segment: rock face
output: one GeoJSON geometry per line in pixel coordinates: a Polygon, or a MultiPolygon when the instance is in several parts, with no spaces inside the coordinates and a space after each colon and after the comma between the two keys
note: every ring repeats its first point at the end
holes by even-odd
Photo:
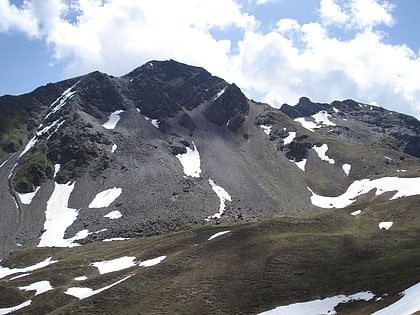
{"type": "Polygon", "coordinates": [[[88,236],[78,242],[85,243],[112,237],[145,236],[187,229],[198,224],[216,224],[224,220],[228,222],[250,221],[277,215],[295,216],[320,210],[311,204],[308,186],[316,192],[331,195],[341,194],[353,179],[377,177],[396,173],[399,169],[418,169],[420,153],[419,121],[411,117],[349,100],[329,104],[313,103],[307,98],[301,98],[296,106],[283,105],[280,110],[247,99],[238,87],[210,74],[206,70],[169,60],[150,62],[119,78],[98,72],[41,87],[31,93],[17,97],[5,96],[0,98],[0,234],[1,241],[0,257],[20,244],[24,246],[37,245],[44,229],[45,213],[55,185],[75,184],[67,204],[70,209],[78,209],[77,219],[65,230],[65,238],[71,238],[84,229],[89,231],[88,236]],[[89,208],[97,193],[119,187],[122,193],[108,205],[97,208],[89,208]],[[327,155],[335,160],[335,164],[325,162],[316,155],[314,148],[328,143],[327,155]],[[36,192],[30,202],[23,202],[19,194],[36,192]],[[122,216],[114,220],[104,215],[117,210],[122,216]],[[305,129],[300,118],[312,123],[313,130],[305,129]],[[346,163],[352,165],[350,174],[344,174],[342,167],[346,163]],[[306,160],[306,170],[302,171],[294,164],[306,160]]]}

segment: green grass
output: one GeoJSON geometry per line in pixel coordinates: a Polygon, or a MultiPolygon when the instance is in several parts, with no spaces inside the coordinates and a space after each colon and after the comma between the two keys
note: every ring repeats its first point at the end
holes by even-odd
{"type": "MultiPolygon", "coordinates": [[[[1,265],[27,266],[40,261],[51,255],[60,262],[37,271],[33,275],[10,282],[0,282],[0,291],[7,296],[15,294],[15,303],[31,296],[26,292],[17,291],[13,288],[41,280],[50,280],[55,290],[36,297],[29,309],[34,314],[75,314],[254,314],[281,305],[341,294],[349,294],[369,290],[380,296],[387,293],[388,297],[379,302],[360,302],[343,305],[339,308],[343,314],[367,314],[387,305],[398,298],[398,293],[420,280],[420,229],[418,224],[398,225],[387,231],[378,230],[376,216],[382,215],[395,206],[396,201],[363,211],[363,216],[353,217],[348,214],[349,209],[329,211],[320,215],[312,215],[305,218],[289,218],[285,217],[239,225],[211,226],[196,227],[188,231],[155,237],[134,239],[129,241],[106,243],[100,242],[69,249],[25,249],[17,252],[4,261],[1,265]],[[146,268],[137,267],[105,275],[99,275],[96,269],[88,265],[92,262],[126,256],[136,256],[140,261],[167,254],[167,259],[157,266],[146,268]],[[80,301],[62,293],[70,286],[85,286],[96,289],[115,282],[130,274],[135,275],[122,283],[96,296],[80,301]],[[232,232],[208,242],[208,237],[214,233],[228,229],[232,232]],[[89,279],[81,284],[72,278],[85,274],[89,279]]],[[[407,208],[407,212],[401,211],[400,217],[410,217],[415,200],[401,199],[400,205],[407,208]]],[[[0,307],[6,306],[6,301],[0,299],[0,307]]]]}

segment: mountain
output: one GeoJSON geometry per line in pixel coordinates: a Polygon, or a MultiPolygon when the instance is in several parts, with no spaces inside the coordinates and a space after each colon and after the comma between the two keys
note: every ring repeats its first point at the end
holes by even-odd
{"type": "Polygon", "coordinates": [[[336,303],[339,313],[366,314],[387,306],[398,299],[398,293],[420,282],[420,222],[418,211],[420,188],[420,121],[410,116],[350,100],[316,103],[303,96],[295,106],[285,104],[279,109],[248,99],[238,87],[212,75],[204,69],[170,61],[151,61],[119,78],[98,72],[41,87],[26,95],[0,97],[0,256],[3,260],[0,269],[0,313],[20,308],[17,312],[37,314],[53,313],[212,314],[254,314],[282,305],[328,297],[366,292],[363,298],[351,297],[336,303]]]}

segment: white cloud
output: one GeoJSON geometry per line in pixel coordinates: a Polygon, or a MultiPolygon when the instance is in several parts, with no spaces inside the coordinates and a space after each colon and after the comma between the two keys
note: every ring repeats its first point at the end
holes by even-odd
{"type": "MultiPolygon", "coordinates": [[[[318,10],[319,20],[311,23],[302,23],[294,19],[280,19],[272,30],[263,32],[256,18],[242,8],[238,0],[182,0],[178,1],[156,0],[109,0],[105,1],[95,0],[36,0],[25,2],[21,7],[11,6],[7,0],[0,0],[0,31],[9,32],[15,30],[25,32],[30,36],[44,39],[54,52],[55,58],[67,64],[66,76],[82,74],[96,69],[115,75],[121,75],[151,59],[174,59],[183,62],[204,67],[214,74],[236,83],[247,91],[249,96],[258,95],[271,104],[279,105],[284,102],[295,104],[300,96],[308,96],[316,101],[328,102],[337,99],[351,98],[368,103],[376,102],[381,106],[420,116],[420,88],[418,84],[418,74],[420,70],[420,57],[407,46],[387,44],[376,28],[384,25],[392,28],[394,20],[392,15],[393,5],[387,1],[377,0],[320,0],[318,10]],[[229,32],[232,28],[239,30],[240,38],[237,43],[229,40],[229,32]],[[214,29],[225,30],[226,39],[218,39],[211,34],[214,29]],[[346,34],[346,39],[338,37],[339,32],[346,34]]],[[[270,0],[242,0],[241,4],[263,3],[270,0]]]]}
{"type": "Polygon", "coordinates": [[[320,16],[322,20],[323,20],[325,24],[336,24],[334,23],[342,24],[346,23],[348,21],[349,17],[339,5],[333,0],[321,0],[320,3],[320,16]]]}

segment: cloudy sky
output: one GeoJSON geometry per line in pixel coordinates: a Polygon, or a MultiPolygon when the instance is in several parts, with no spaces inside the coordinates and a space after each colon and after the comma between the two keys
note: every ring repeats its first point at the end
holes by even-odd
{"type": "Polygon", "coordinates": [[[300,96],[309,96],[313,101],[326,102],[351,98],[364,103],[375,104],[420,118],[420,18],[420,1],[412,0],[162,0],[0,0],[0,94],[19,94],[30,91],[41,85],[97,70],[119,76],[148,61],[172,59],[205,68],[213,74],[235,83],[250,97],[277,107],[284,103],[296,104],[300,96]]]}

